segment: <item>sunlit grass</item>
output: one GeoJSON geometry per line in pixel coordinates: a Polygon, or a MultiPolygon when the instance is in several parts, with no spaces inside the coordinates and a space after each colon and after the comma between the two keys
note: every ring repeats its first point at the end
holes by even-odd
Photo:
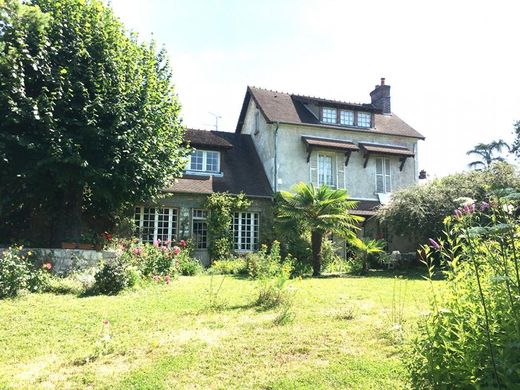
{"type": "Polygon", "coordinates": [[[209,307],[210,276],[183,277],[169,285],[155,285],[113,297],[100,296],[84,298],[38,294],[0,302],[0,388],[78,388],[82,387],[151,389],[195,387],[206,388],[382,388],[403,388],[406,384],[406,374],[398,354],[399,337],[394,336],[395,329],[407,328],[427,306],[428,283],[419,279],[396,279],[386,275],[382,277],[304,279],[291,281],[290,288],[294,289],[294,320],[282,326],[274,324],[278,309],[259,311],[252,305],[256,297],[256,282],[245,279],[225,278],[218,300],[225,305],[216,310],[209,307]],[[102,340],[105,318],[110,322],[110,341],[102,340]],[[395,312],[400,305],[404,308],[401,315],[395,312]],[[392,324],[397,317],[402,324],[392,324]]]}

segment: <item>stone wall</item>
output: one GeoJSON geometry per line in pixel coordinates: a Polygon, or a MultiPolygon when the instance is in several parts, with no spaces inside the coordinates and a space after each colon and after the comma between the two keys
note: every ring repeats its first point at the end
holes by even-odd
{"type": "MultiPolygon", "coordinates": [[[[53,266],[53,272],[60,275],[66,275],[74,271],[79,271],[98,266],[101,260],[109,261],[115,258],[116,256],[115,252],[107,251],[82,250],[78,249],[62,249],[40,248],[24,248],[23,251],[27,252],[31,251],[36,259],[41,262],[44,263],[50,262],[53,266]]],[[[0,256],[4,249],[0,247],[0,256]]]]}

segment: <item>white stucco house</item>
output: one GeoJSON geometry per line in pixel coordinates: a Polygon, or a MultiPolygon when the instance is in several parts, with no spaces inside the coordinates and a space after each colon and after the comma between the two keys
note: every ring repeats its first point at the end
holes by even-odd
{"type": "Polygon", "coordinates": [[[377,207],[387,202],[392,191],[417,183],[419,177],[418,154],[418,142],[425,137],[391,111],[390,87],[383,78],[370,94],[371,102],[359,104],[249,87],[246,92],[235,133],[250,135],[273,191],[288,190],[299,181],[317,185],[326,184],[332,187],[347,189],[352,199],[359,201],[357,209],[353,213],[365,217],[364,234],[386,238],[390,249],[408,250],[403,239],[385,231],[373,218],[377,207]]]}

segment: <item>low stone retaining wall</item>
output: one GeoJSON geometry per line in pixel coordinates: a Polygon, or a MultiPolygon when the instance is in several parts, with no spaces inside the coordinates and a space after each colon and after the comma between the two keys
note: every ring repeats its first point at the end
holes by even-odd
{"type": "MultiPolygon", "coordinates": [[[[75,271],[82,270],[98,266],[100,260],[109,261],[116,258],[116,253],[111,251],[98,251],[92,250],[70,249],[35,248],[24,248],[23,251],[26,252],[31,251],[34,257],[44,263],[50,262],[53,266],[53,272],[61,275],[65,275],[75,271]]],[[[3,252],[4,248],[0,248],[0,254],[3,252]]]]}

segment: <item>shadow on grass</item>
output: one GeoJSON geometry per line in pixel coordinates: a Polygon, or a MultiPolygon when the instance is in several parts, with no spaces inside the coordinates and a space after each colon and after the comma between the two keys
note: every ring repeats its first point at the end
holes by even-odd
{"type": "MultiPolygon", "coordinates": [[[[301,279],[325,279],[348,278],[352,278],[356,279],[363,278],[379,278],[383,279],[388,278],[395,278],[397,277],[409,280],[424,280],[427,275],[426,269],[421,267],[414,268],[385,270],[381,269],[370,269],[368,273],[359,275],[343,273],[329,273],[314,277],[310,275],[303,275],[301,279]]],[[[432,279],[435,280],[443,280],[444,276],[439,272],[437,272],[432,279]]]]}

